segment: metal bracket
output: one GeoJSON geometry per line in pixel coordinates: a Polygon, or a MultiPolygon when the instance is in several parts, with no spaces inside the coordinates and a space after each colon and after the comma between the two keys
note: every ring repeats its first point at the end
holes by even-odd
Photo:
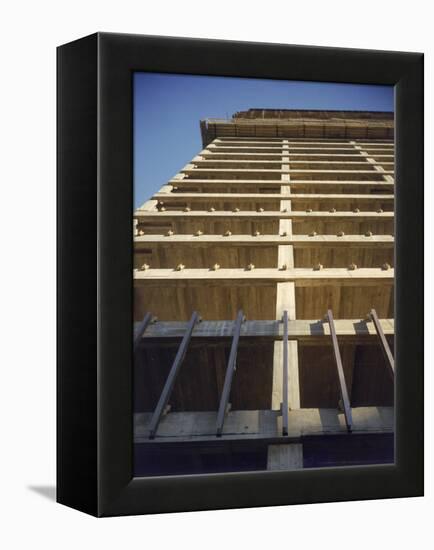
{"type": "Polygon", "coordinates": [[[194,327],[198,321],[198,316],[197,312],[194,312],[189,322],[187,329],[172,365],[164,387],[152,417],[149,429],[149,438],[152,439],[155,437],[158,427],[160,421],[167,408],[169,399],[178,373],[186,354],[194,327]]]}
{"type": "Polygon", "coordinates": [[[242,310],[239,310],[235,324],[234,331],[230,353],[226,371],[225,379],[221,397],[217,416],[216,431],[216,436],[221,438],[225,418],[227,411],[233,376],[236,369],[236,363],[239,338],[240,336],[241,326],[245,319],[242,310]]]}
{"type": "Polygon", "coordinates": [[[391,351],[388,343],[383,331],[375,309],[371,309],[370,313],[370,317],[372,320],[378,337],[380,342],[381,348],[390,372],[394,379],[395,371],[394,358],[391,351]]]}
{"type": "Polygon", "coordinates": [[[329,309],[327,313],[327,318],[330,328],[330,333],[332,341],[338,375],[341,396],[347,429],[348,433],[352,431],[352,418],[351,407],[347,389],[339,347],[336,333],[332,311],[329,309]]]}
{"type": "Polygon", "coordinates": [[[133,350],[136,351],[144,333],[145,332],[147,327],[152,320],[152,314],[149,312],[147,312],[144,317],[140,324],[137,328],[135,332],[133,343],[133,350]]]}

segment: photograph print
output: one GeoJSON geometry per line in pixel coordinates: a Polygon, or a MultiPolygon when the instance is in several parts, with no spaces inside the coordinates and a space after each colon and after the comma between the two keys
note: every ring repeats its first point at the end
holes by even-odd
{"type": "Polygon", "coordinates": [[[394,86],[381,86],[136,72],[133,76],[133,107],[134,186],[133,237],[134,476],[142,477],[394,464],[394,86]]]}

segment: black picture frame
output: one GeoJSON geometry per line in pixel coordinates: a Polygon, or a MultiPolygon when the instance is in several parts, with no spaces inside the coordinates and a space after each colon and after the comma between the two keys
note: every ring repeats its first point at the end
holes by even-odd
{"type": "Polygon", "coordinates": [[[58,241],[57,501],[96,516],[104,516],[417,496],[423,495],[423,54],[392,52],[99,33],[58,47],[58,172],[58,241]],[[313,81],[394,85],[396,104],[396,293],[396,463],[388,465],[300,470],[295,472],[259,472],[142,478],[132,477],[133,436],[132,415],[132,238],[133,187],[132,138],[132,72],[141,71],[313,81]]]}

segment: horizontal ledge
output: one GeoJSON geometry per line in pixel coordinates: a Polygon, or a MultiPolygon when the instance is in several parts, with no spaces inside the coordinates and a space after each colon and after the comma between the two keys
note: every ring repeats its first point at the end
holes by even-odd
{"type": "Polygon", "coordinates": [[[240,143],[255,144],[260,143],[264,144],[289,145],[296,145],[298,146],[307,144],[320,145],[345,145],[349,147],[354,147],[354,145],[367,146],[373,146],[380,145],[389,147],[394,145],[394,140],[386,138],[371,139],[359,138],[343,138],[339,139],[333,138],[304,137],[296,139],[287,138],[283,136],[269,136],[268,139],[258,139],[258,137],[238,136],[216,136],[216,138],[210,142],[217,145],[220,144],[227,144],[240,143]]]}
{"type": "MultiPolygon", "coordinates": [[[[352,152],[346,154],[332,153],[333,154],[323,153],[297,153],[292,150],[286,149],[278,149],[279,152],[269,153],[271,152],[263,152],[259,153],[255,152],[230,152],[220,151],[218,147],[201,151],[198,156],[203,157],[207,160],[217,160],[224,156],[230,157],[243,156],[250,157],[263,156],[270,157],[279,156],[279,158],[276,162],[281,161],[281,158],[301,157],[305,158],[314,157],[326,157],[330,158],[343,157],[348,158],[367,159],[361,152],[355,153],[353,149],[345,149],[352,152]]],[[[394,154],[375,154],[372,156],[380,156],[383,158],[394,158],[394,154]]],[[[328,149],[324,148],[321,150],[325,151],[328,149]]],[[[243,159],[237,159],[241,161],[243,159]]],[[[197,161],[193,161],[194,164],[197,161]]]]}
{"type": "Polygon", "coordinates": [[[311,173],[318,174],[316,173],[333,174],[347,174],[394,175],[394,170],[386,170],[379,172],[374,169],[368,170],[347,170],[305,169],[289,169],[285,170],[279,169],[271,169],[249,168],[244,169],[232,168],[189,168],[181,170],[181,173],[188,174],[195,174],[207,172],[210,173],[263,173],[298,174],[298,173],[305,174],[311,173]]]}
{"type": "Polygon", "coordinates": [[[229,211],[193,211],[185,212],[181,210],[177,211],[139,210],[134,211],[134,218],[138,219],[149,218],[156,218],[160,219],[169,218],[225,218],[283,219],[335,219],[340,220],[344,219],[363,220],[390,220],[394,218],[394,212],[366,212],[368,211],[355,212],[339,211],[335,212],[315,211],[311,212],[299,211],[291,211],[287,212],[275,211],[266,211],[262,212],[250,211],[241,211],[237,212],[229,211]]]}
{"type": "Polygon", "coordinates": [[[281,118],[269,117],[271,118],[258,117],[254,118],[236,117],[230,119],[216,118],[209,118],[205,119],[206,124],[218,127],[222,127],[242,129],[248,128],[262,130],[260,129],[277,128],[322,128],[330,129],[337,128],[342,128],[363,130],[375,128],[384,129],[393,129],[394,125],[393,118],[369,119],[354,118],[350,114],[342,118],[333,118],[324,119],[320,117],[313,117],[281,118]]]}
{"type": "MultiPolygon", "coordinates": [[[[184,179],[173,179],[168,182],[168,184],[175,186],[173,187],[186,185],[190,186],[193,184],[212,184],[210,185],[221,184],[233,185],[240,184],[251,184],[265,186],[285,185],[291,187],[310,185],[343,185],[380,186],[384,186],[393,187],[394,183],[393,181],[378,180],[292,180],[285,182],[280,179],[273,180],[251,179],[194,179],[186,178],[184,179]]],[[[380,177],[385,173],[383,172],[368,172],[380,177]]]]}
{"type": "MultiPolygon", "coordinates": [[[[288,320],[288,339],[306,339],[330,337],[330,327],[327,320],[288,320]]],[[[241,327],[241,337],[247,337],[264,338],[276,340],[283,339],[283,323],[278,320],[246,320],[241,327]]],[[[376,329],[372,321],[364,319],[335,319],[335,326],[336,332],[339,337],[351,338],[358,337],[377,337],[376,329]]],[[[158,321],[149,325],[143,335],[144,340],[161,338],[165,339],[182,338],[186,331],[189,322],[175,321],[158,321]]],[[[192,338],[232,338],[235,322],[226,320],[222,321],[203,320],[194,327],[192,338]]],[[[385,335],[394,335],[394,319],[381,319],[380,324],[385,335]]],[[[137,322],[136,326],[141,325],[137,322]]]]}
{"type": "MultiPolygon", "coordinates": [[[[331,128],[333,132],[325,133],[322,128],[313,130],[310,128],[307,134],[302,127],[295,127],[291,128],[271,125],[267,125],[264,131],[255,131],[253,125],[243,128],[239,127],[236,129],[227,125],[217,124],[219,125],[212,124],[210,129],[207,130],[205,144],[214,143],[280,143],[284,141],[290,145],[302,142],[301,140],[306,140],[306,143],[323,144],[347,144],[352,145],[351,142],[360,138],[360,128],[349,128],[346,134],[342,135],[345,131],[343,127],[331,128]],[[270,130],[275,130],[272,136],[270,130]]],[[[371,138],[372,132],[370,136],[364,127],[365,137],[362,139],[369,143],[380,143],[386,145],[393,145],[393,127],[388,127],[384,132],[380,127],[375,127],[376,136],[371,138]]],[[[363,145],[362,140],[355,144],[363,145]]],[[[257,127],[261,129],[262,123],[257,127]]]]}
{"type": "MultiPolygon", "coordinates": [[[[194,200],[201,202],[211,199],[247,200],[251,199],[270,200],[296,200],[335,200],[339,201],[344,200],[387,200],[394,201],[394,194],[380,194],[376,195],[362,194],[328,194],[306,193],[302,194],[296,193],[287,194],[277,193],[190,193],[156,192],[151,199],[160,199],[165,201],[194,200]]],[[[281,182],[284,184],[287,182],[281,182]]]]}
{"type": "MultiPolygon", "coordinates": [[[[170,413],[163,417],[160,423],[157,434],[154,440],[149,440],[148,433],[152,413],[135,413],[134,418],[134,442],[155,444],[166,442],[203,440],[216,440],[215,427],[217,412],[176,412],[170,413]]],[[[235,410],[228,413],[225,419],[222,436],[222,440],[281,438],[281,420],[280,411],[264,410],[239,411],[235,410]]],[[[343,434],[347,431],[344,414],[336,409],[296,409],[288,411],[288,435],[281,439],[292,440],[300,440],[305,437],[343,434]]],[[[353,424],[353,434],[392,433],[394,428],[394,407],[358,407],[352,408],[353,424]]]]}
{"type": "MultiPolygon", "coordinates": [[[[363,145],[363,150],[359,149],[355,149],[354,145],[347,143],[337,143],[330,147],[324,147],[325,143],[318,144],[305,142],[297,142],[289,143],[287,148],[284,144],[276,142],[275,145],[271,142],[266,145],[256,145],[252,143],[247,144],[232,142],[228,143],[218,142],[214,142],[208,146],[202,151],[209,151],[218,153],[228,149],[236,154],[241,149],[247,149],[247,151],[258,149],[262,151],[274,151],[270,154],[281,154],[284,150],[286,154],[291,154],[292,151],[304,151],[308,150],[317,151],[347,151],[350,155],[355,153],[359,155],[363,152],[382,151],[393,154],[395,151],[394,143],[382,144],[363,145]]],[[[298,153],[308,155],[311,153],[298,153]]],[[[253,151],[252,155],[256,154],[253,151]]]]}
{"type": "MultiPolygon", "coordinates": [[[[290,155],[286,156],[287,162],[285,160],[285,156],[279,159],[273,160],[249,159],[213,159],[207,158],[200,160],[195,158],[191,163],[198,167],[200,166],[204,168],[210,164],[218,164],[223,166],[229,164],[234,164],[238,165],[247,164],[256,164],[279,165],[287,163],[294,164],[325,165],[347,165],[351,166],[358,165],[369,167],[370,165],[367,160],[368,157],[360,156],[360,161],[340,161],[318,160],[291,160],[290,155]]],[[[395,163],[392,161],[385,161],[380,163],[376,163],[377,166],[393,164],[395,163]]]]}
{"type": "Polygon", "coordinates": [[[182,234],[177,234],[169,236],[163,235],[152,234],[134,237],[134,243],[137,248],[141,245],[160,244],[169,246],[172,244],[187,244],[192,246],[205,244],[234,245],[239,244],[252,246],[259,245],[292,245],[296,248],[314,247],[320,245],[346,246],[350,245],[371,247],[372,245],[394,247],[394,237],[391,235],[373,235],[368,237],[363,235],[345,235],[341,237],[334,235],[318,235],[314,236],[302,235],[283,236],[277,235],[234,235],[228,236],[209,234],[204,234],[199,236],[182,234]]]}
{"type": "Polygon", "coordinates": [[[297,287],[307,286],[330,283],[335,284],[358,284],[362,282],[366,285],[393,284],[394,276],[394,269],[383,270],[379,268],[361,268],[353,270],[342,268],[325,268],[320,270],[297,268],[283,270],[276,268],[257,268],[250,270],[239,268],[213,270],[200,268],[196,269],[185,268],[179,271],[175,269],[154,269],[150,268],[144,271],[134,270],[134,287],[151,282],[158,282],[165,281],[165,284],[176,284],[180,281],[201,281],[207,284],[211,281],[216,282],[223,282],[227,281],[231,283],[237,282],[250,284],[252,280],[266,282],[277,282],[294,281],[297,287]]]}

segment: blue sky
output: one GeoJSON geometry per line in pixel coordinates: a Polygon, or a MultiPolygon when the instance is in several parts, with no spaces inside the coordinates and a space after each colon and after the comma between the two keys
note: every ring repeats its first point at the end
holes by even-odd
{"type": "Polygon", "coordinates": [[[229,118],[237,111],[253,108],[265,108],[394,111],[393,86],[380,86],[289,81],[149,73],[134,73],[134,208],[138,207],[180,170],[194,156],[202,149],[199,121],[206,118],[229,118]]]}

